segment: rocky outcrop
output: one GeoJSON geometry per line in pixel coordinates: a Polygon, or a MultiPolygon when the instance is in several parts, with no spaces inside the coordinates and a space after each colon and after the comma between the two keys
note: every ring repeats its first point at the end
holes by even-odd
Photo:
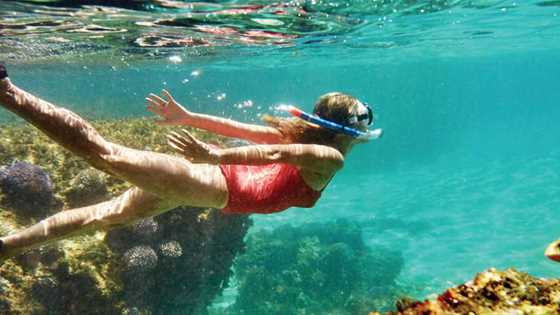
{"type": "MultiPolygon", "coordinates": [[[[403,299],[397,303],[398,311],[385,314],[387,315],[433,315],[500,314],[522,314],[527,315],[560,314],[560,279],[539,279],[513,269],[498,271],[493,268],[476,275],[473,280],[457,287],[448,289],[433,300],[417,301],[403,299]]],[[[370,313],[370,315],[379,315],[379,313],[370,313]]]]}

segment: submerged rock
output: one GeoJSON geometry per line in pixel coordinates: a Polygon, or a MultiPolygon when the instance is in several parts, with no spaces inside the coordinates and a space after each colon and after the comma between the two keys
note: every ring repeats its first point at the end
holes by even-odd
{"type": "MultiPolygon", "coordinates": [[[[497,315],[510,314],[560,314],[560,279],[543,279],[535,278],[525,273],[510,269],[503,271],[498,271],[493,268],[476,275],[473,280],[454,288],[448,289],[434,300],[418,301],[403,301],[397,304],[398,311],[387,313],[387,315],[445,315],[484,314],[493,314],[497,315]]],[[[379,315],[379,313],[369,313],[373,315],[379,315]]]]}
{"type": "Polygon", "coordinates": [[[5,207],[24,217],[42,218],[48,215],[52,209],[56,207],[57,203],[54,197],[53,190],[53,185],[48,174],[40,167],[26,162],[16,162],[11,165],[3,169],[0,173],[0,191],[2,195],[1,204],[5,207]]]}

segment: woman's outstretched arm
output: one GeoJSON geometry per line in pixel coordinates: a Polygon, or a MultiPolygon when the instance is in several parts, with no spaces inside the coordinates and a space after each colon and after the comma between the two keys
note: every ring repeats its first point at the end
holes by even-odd
{"type": "Polygon", "coordinates": [[[292,164],[317,173],[331,175],[342,167],[344,163],[344,156],[337,150],[328,146],[312,144],[283,144],[261,145],[254,145],[223,149],[213,147],[197,139],[186,130],[182,130],[180,134],[174,132],[168,136],[168,142],[173,148],[187,159],[194,163],[225,164],[240,164],[259,165],[275,163],[279,162],[292,164]]]}
{"type": "Polygon", "coordinates": [[[176,102],[168,91],[163,90],[162,94],[166,100],[154,94],[150,94],[146,99],[148,104],[146,109],[164,119],[157,121],[161,124],[172,125],[186,125],[209,131],[218,134],[229,137],[244,139],[255,143],[266,144],[274,144],[283,142],[282,134],[275,128],[259,125],[242,123],[234,120],[209,115],[194,113],[186,109],[177,102],[176,102]]]}

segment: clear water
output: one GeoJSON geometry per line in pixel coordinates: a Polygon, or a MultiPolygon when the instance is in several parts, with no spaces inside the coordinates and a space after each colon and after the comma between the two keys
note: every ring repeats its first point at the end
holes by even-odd
{"type": "MultiPolygon", "coordinates": [[[[191,25],[167,26],[132,26],[134,31],[105,35],[103,44],[85,35],[51,27],[26,32],[4,26],[15,21],[66,20],[86,25],[92,21],[77,22],[70,13],[94,8],[40,6],[25,1],[0,3],[0,56],[10,64],[13,80],[43,97],[73,109],[87,117],[147,116],[142,100],[147,93],[169,88],[180,102],[197,111],[256,122],[259,113],[270,112],[273,105],[291,102],[309,110],[318,95],[333,90],[345,91],[375,105],[379,126],[385,130],[384,138],[356,148],[349,156],[344,170],[338,174],[314,209],[291,209],[278,215],[254,216],[254,231],[273,228],[287,223],[300,224],[344,218],[361,223],[367,244],[382,245],[401,251],[406,262],[398,280],[412,288],[409,294],[420,299],[471,278],[475,273],[490,267],[514,267],[540,277],[557,277],[560,267],[542,257],[545,246],[560,236],[560,227],[555,219],[560,203],[560,152],[558,138],[560,131],[560,63],[560,3],[554,1],[292,1],[286,15],[276,15],[268,12],[220,17],[195,12],[196,24],[233,27],[240,32],[263,30],[285,34],[284,38],[247,40],[243,34],[222,37],[194,31],[191,25]],[[149,32],[169,37],[192,36],[205,39],[213,45],[159,48],[134,46],[133,40],[149,32]],[[64,46],[52,36],[83,45],[64,46]],[[302,7],[308,12],[304,18],[293,12],[302,7]],[[253,107],[239,108],[238,104],[251,100],[253,107]],[[93,45],[102,45],[104,49],[89,49],[93,45]],[[16,55],[14,42],[22,53],[16,55]]],[[[129,8],[103,7],[112,12],[126,12],[128,19],[103,14],[94,24],[120,28],[131,24],[130,15],[143,22],[192,16],[192,9],[167,7],[148,2],[129,8]]],[[[242,1],[220,1],[198,10],[225,10],[240,5],[242,1]]],[[[1,111],[1,119],[12,118],[1,111]]]]}

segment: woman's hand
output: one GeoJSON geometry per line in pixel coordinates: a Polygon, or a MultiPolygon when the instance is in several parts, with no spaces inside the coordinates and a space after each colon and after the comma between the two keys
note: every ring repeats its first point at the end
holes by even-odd
{"type": "Polygon", "coordinates": [[[169,145],[176,151],[184,156],[188,160],[193,163],[198,163],[219,164],[220,159],[219,156],[219,149],[214,149],[209,145],[197,139],[186,130],[182,128],[181,133],[172,132],[167,136],[169,145]]]}
{"type": "Polygon", "coordinates": [[[157,120],[156,123],[163,125],[179,125],[184,124],[187,119],[191,116],[191,113],[174,100],[170,93],[167,90],[163,89],[161,94],[167,99],[165,100],[158,96],[152,93],[146,98],[147,104],[147,110],[158,116],[162,118],[161,120],[157,120]]]}

